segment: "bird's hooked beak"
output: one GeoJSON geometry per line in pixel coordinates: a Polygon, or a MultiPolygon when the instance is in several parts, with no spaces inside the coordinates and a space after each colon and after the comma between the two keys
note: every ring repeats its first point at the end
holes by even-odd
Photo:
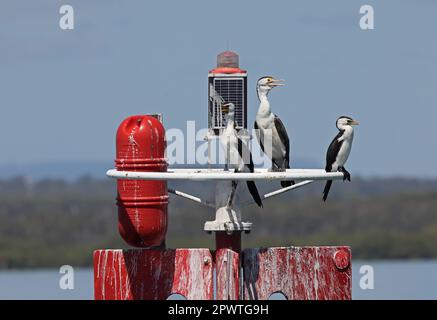
{"type": "Polygon", "coordinates": [[[282,83],[284,82],[284,80],[272,78],[270,78],[268,82],[268,85],[272,87],[280,86],[284,86],[286,84],[282,83]]]}
{"type": "Polygon", "coordinates": [[[229,103],[225,104],[224,103],[221,107],[222,112],[227,114],[229,111],[229,103]]]}
{"type": "Polygon", "coordinates": [[[359,122],[355,120],[350,120],[349,119],[348,124],[352,126],[355,125],[359,125],[359,122]]]}

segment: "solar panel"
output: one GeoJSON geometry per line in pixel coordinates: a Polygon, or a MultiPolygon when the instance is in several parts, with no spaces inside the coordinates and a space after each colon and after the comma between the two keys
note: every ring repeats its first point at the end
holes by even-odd
{"type": "Polygon", "coordinates": [[[220,129],[225,127],[225,116],[221,109],[221,105],[224,103],[228,103],[232,102],[235,106],[235,118],[238,130],[244,128],[245,122],[245,78],[238,78],[216,77],[210,84],[210,112],[209,127],[213,129],[220,129]]]}

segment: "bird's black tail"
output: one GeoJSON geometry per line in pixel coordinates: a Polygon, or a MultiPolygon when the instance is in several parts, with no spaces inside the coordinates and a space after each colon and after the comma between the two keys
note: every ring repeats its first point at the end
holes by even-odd
{"type": "Polygon", "coordinates": [[[263,204],[260,196],[258,190],[254,181],[247,181],[247,184],[249,191],[251,194],[254,200],[257,204],[259,207],[263,207],[263,204]]]}
{"type": "MultiPolygon", "coordinates": [[[[285,180],[280,182],[282,187],[285,188],[293,185],[296,183],[292,180],[285,180]]],[[[288,169],[290,169],[290,167],[288,163],[288,160],[286,164],[285,163],[285,168],[288,169]]]]}
{"type": "Polygon", "coordinates": [[[280,182],[282,187],[285,188],[291,186],[295,184],[295,182],[291,180],[284,180],[286,181],[282,181],[280,182]]]}
{"type": "Polygon", "coordinates": [[[331,187],[332,185],[332,180],[328,180],[325,185],[325,187],[323,193],[323,201],[326,201],[331,187]]]}

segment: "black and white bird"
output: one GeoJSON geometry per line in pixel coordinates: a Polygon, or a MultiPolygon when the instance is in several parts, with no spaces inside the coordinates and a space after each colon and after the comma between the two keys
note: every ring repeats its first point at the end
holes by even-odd
{"type": "MultiPolygon", "coordinates": [[[[230,168],[234,168],[234,172],[254,172],[254,165],[252,160],[252,156],[249,149],[237,135],[235,117],[235,107],[233,103],[228,103],[223,105],[222,106],[222,110],[226,115],[226,127],[220,135],[220,142],[225,151],[226,162],[230,168]]],[[[254,181],[247,181],[247,186],[251,195],[258,206],[263,207],[262,201],[254,181]]],[[[232,180],[232,190],[228,202],[228,207],[231,206],[237,186],[237,182],[232,180]]]]}
{"type": "MultiPolygon", "coordinates": [[[[257,92],[260,103],[254,126],[257,138],[261,148],[266,155],[272,160],[272,171],[284,171],[290,168],[290,144],[288,135],[284,125],[280,118],[272,112],[268,98],[268,95],[271,89],[278,86],[283,86],[283,80],[276,79],[270,76],[266,76],[259,79],[257,83],[257,92]]],[[[294,181],[281,181],[281,187],[287,187],[293,185],[294,181]]]]}
{"type": "MultiPolygon", "coordinates": [[[[358,122],[349,117],[345,116],[342,116],[337,119],[336,124],[339,131],[337,135],[333,140],[329,146],[326,157],[326,163],[325,172],[342,172],[344,175],[343,181],[347,180],[351,181],[350,173],[346,170],[344,166],[350,154],[352,146],[354,135],[354,131],[353,126],[359,124],[358,122]]],[[[323,193],[323,201],[326,201],[332,184],[332,180],[327,180],[323,193]]]]}

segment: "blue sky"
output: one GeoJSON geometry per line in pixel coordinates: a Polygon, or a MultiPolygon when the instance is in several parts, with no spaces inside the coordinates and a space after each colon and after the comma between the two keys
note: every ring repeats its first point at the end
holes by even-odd
{"type": "Polygon", "coordinates": [[[334,0],[276,1],[119,1],[101,0],[39,1],[5,0],[0,3],[0,109],[0,165],[71,161],[107,161],[114,157],[115,128],[126,116],[140,113],[163,112],[167,128],[185,128],[185,120],[196,120],[198,127],[206,126],[207,104],[207,73],[215,64],[216,55],[227,48],[240,53],[240,65],[249,71],[249,124],[253,123],[258,104],[255,91],[255,82],[261,75],[272,75],[286,80],[287,86],[270,94],[272,108],[283,120],[291,136],[293,157],[323,164],[326,149],[336,132],[335,119],[343,114],[352,116],[360,121],[348,167],[352,173],[369,176],[378,175],[437,176],[437,39],[437,2],[429,0],[379,1],[334,0]],[[61,31],[58,25],[60,5],[67,3],[75,8],[75,31],[61,31]],[[359,27],[359,7],[369,3],[375,8],[375,31],[362,31],[359,27]]]}

